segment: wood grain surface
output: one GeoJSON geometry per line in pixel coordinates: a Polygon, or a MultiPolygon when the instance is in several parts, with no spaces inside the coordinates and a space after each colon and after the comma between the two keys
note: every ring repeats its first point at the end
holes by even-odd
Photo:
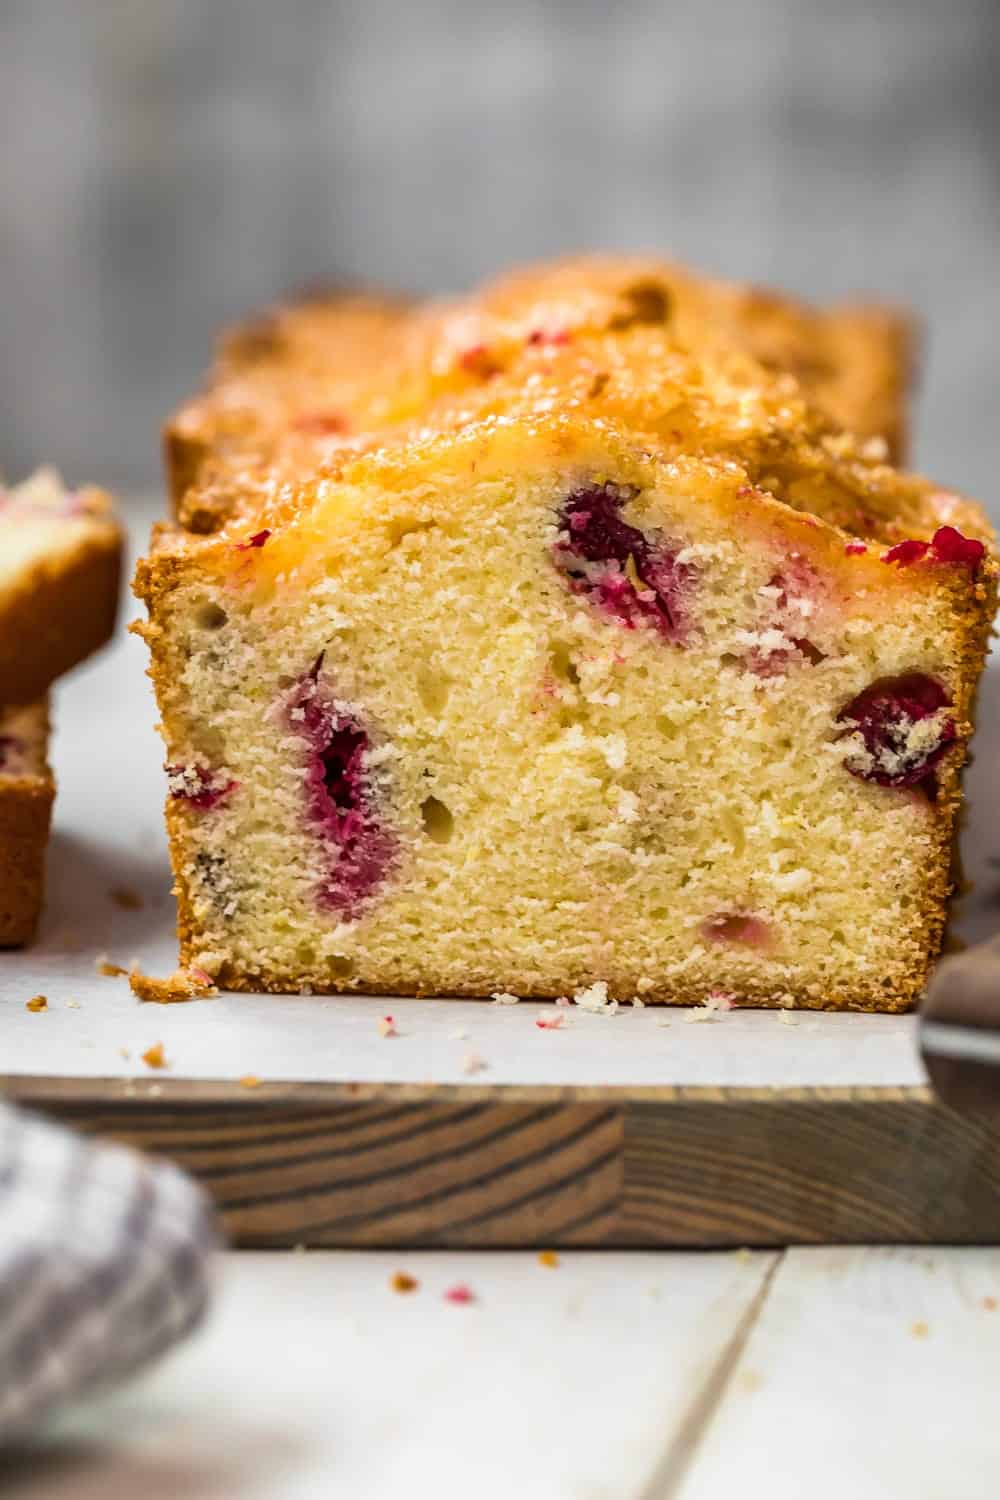
{"type": "Polygon", "coordinates": [[[172,1080],[123,1086],[120,1080],[8,1077],[0,1082],[8,1096],[91,1132],[168,1156],[196,1176],[213,1196],[233,1243],[250,1246],[719,1246],[842,1243],[1000,1243],[1000,1125],[995,1118],[958,1115],[921,1088],[770,1089],[580,1088],[550,1086],[265,1084],[250,1091],[235,1084],[172,1080]]]}

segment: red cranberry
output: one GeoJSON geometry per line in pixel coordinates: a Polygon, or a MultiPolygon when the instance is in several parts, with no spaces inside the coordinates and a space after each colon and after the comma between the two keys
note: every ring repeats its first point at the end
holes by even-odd
{"type": "Polygon", "coordinates": [[[488,379],[500,373],[502,367],[485,344],[479,343],[466,349],[459,355],[458,362],[461,368],[470,374],[482,379],[488,379]]]}
{"type": "Polygon", "coordinates": [[[236,550],[245,551],[263,547],[270,537],[272,533],[269,529],[264,529],[254,534],[243,542],[237,544],[236,550]]]}
{"type": "Polygon", "coordinates": [[[559,513],[561,531],[554,548],[554,560],[575,591],[585,595],[629,629],[641,623],[649,624],[670,640],[681,642],[686,632],[684,599],[693,573],[661,539],[627,523],[620,514],[628,492],[611,484],[578,490],[567,499],[559,513]]]}
{"type": "Polygon", "coordinates": [[[924,674],[910,673],[878,679],[845,706],[836,719],[861,735],[865,750],[851,752],[843,763],[854,776],[888,787],[922,786],[932,797],[936,790],[934,768],[958,735],[953,718],[943,712],[952,702],[943,684],[924,674]],[[935,720],[934,735],[913,737],[913,726],[931,718],[935,720]]]}
{"type": "Polygon", "coordinates": [[[905,567],[923,559],[930,549],[930,542],[912,539],[895,544],[884,553],[881,560],[886,563],[895,563],[905,567]]]}
{"type": "Polygon", "coordinates": [[[923,560],[930,555],[935,562],[965,566],[975,573],[985,554],[985,546],[981,541],[963,536],[958,530],[949,525],[938,528],[930,542],[914,539],[905,540],[889,548],[882,556],[882,562],[907,566],[923,560]]]}
{"type": "Polygon", "coordinates": [[[170,797],[186,802],[197,809],[207,811],[215,809],[239,786],[239,782],[233,779],[223,780],[212,768],[196,765],[169,764],[165,768],[168,779],[168,789],[170,797]]]}
{"type": "Polygon", "coordinates": [[[730,912],[720,912],[706,919],[701,926],[701,935],[709,941],[730,943],[759,949],[769,946],[772,940],[772,933],[768,924],[760,918],[748,913],[730,912]]]}
{"type": "Polygon", "coordinates": [[[963,565],[975,573],[985,554],[985,546],[981,541],[965,537],[954,527],[946,525],[938,529],[934,534],[931,545],[939,561],[963,565]]]}
{"type": "Polygon", "coordinates": [[[395,841],[378,816],[369,763],[371,737],[353,712],[334,701],[320,682],[322,655],[288,700],[287,717],[290,728],[309,743],[306,778],[309,819],[334,856],[319,885],[321,904],[349,919],[357,918],[395,860],[395,841]]]}

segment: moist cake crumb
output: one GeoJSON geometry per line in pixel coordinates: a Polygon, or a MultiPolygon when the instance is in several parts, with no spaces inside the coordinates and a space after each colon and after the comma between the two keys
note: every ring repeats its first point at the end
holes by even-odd
{"type": "Polygon", "coordinates": [[[277,312],[266,344],[239,335],[224,348],[211,389],[176,416],[167,435],[177,511],[137,570],[168,764],[167,811],[183,964],[200,963],[228,989],[544,999],[573,995],[578,1008],[609,1016],[633,999],[680,1006],[719,991],[748,1006],[902,1010],[913,1004],[939,951],[953,882],[951,850],[998,572],[991,526],[979,506],[885,462],[899,447],[898,388],[884,358],[891,314],[821,313],[653,261],[608,257],[515,273],[455,304],[407,308],[369,297],[277,312]],[[349,434],[311,419],[337,412],[349,434]]]}

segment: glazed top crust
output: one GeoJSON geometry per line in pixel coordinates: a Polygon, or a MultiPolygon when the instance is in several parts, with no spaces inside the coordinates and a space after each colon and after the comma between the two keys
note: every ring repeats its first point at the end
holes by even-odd
{"type": "Polygon", "coordinates": [[[745,501],[758,495],[824,521],[846,537],[882,543],[929,537],[943,524],[992,543],[992,530],[980,507],[923,479],[901,475],[885,462],[907,362],[908,326],[899,315],[877,308],[818,311],[775,294],[706,278],[657,260],[611,257],[571,260],[507,275],[464,300],[416,304],[369,296],[333,295],[276,310],[224,340],[206,393],[179,411],[166,432],[180,530],[160,539],[172,552],[235,539],[303,516],[336,481],[392,483],[409,463],[422,470],[456,443],[503,429],[601,434],[654,463],[683,463],[697,500],[692,470],[736,472],[745,501]],[[850,415],[854,434],[837,424],[850,415]]]}

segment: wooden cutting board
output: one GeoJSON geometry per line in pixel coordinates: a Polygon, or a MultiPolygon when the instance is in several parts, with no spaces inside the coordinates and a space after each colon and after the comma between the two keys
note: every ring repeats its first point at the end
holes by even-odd
{"type": "Polygon", "coordinates": [[[769,1014],[729,1013],[717,1021],[691,1022],[689,1012],[624,1011],[610,1018],[573,1011],[563,1032],[539,1029],[535,1003],[501,1008],[475,1002],[230,996],[166,1008],[136,1005],[123,980],[103,979],[73,994],[63,981],[49,986],[49,1011],[28,1013],[22,996],[5,993],[0,1010],[0,1049],[21,1065],[2,1080],[8,1095],[82,1128],[168,1155],[197,1176],[215,1198],[233,1241],[245,1245],[447,1246],[590,1245],[680,1246],[849,1242],[1000,1242],[1000,1129],[994,1120],[961,1117],[939,1105],[922,1082],[910,1018],[821,1015],[787,1022],[769,1014]],[[161,1042],[170,1068],[153,1072],[138,1059],[153,1042],[161,1042]],[[377,1022],[390,1006],[399,1035],[382,1038],[377,1022]]]}
{"type": "MultiPolygon", "coordinates": [[[[0,954],[0,1082],[10,1097],[80,1126],[169,1155],[193,1172],[214,1196],[235,1241],[255,1245],[763,1245],[833,1241],[1000,1242],[1000,1129],[994,1121],[948,1112],[927,1089],[910,1017],[730,1014],[694,1024],[683,1013],[628,1009],[612,1018],[573,1011],[561,1032],[537,1028],[538,1004],[496,1007],[478,1002],[236,996],[167,1007],[139,1005],[123,980],[94,972],[98,953],[160,975],[174,968],[173,913],[162,827],[162,757],[141,643],[122,635],[110,652],[60,686],[55,702],[57,799],[48,909],[39,944],[29,952],[0,954]],[[163,1043],[169,1068],[153,1073],[139,1058],[157,1040],[163,1043]],[[376,1023],[393,1013],[399,1035],[383,1039],[376,1023]],[[29,1013],[24,1002],[42,992],[48,1010],[29,1013]]],[[[1000,808],[991,788],[1000,754],[1000,671],[984,682],[964,858],[979,890],[964,919],[970,939],[1000,926],[994,853],[1000,851],[1000,808]]]]}

